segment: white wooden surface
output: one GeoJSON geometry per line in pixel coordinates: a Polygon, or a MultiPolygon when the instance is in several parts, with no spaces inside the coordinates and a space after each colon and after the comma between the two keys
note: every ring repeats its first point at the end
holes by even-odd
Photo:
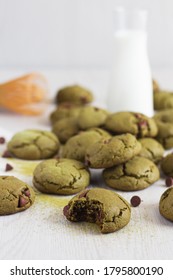
{"type": "MultiPolygon", "coordinates": [[[[173,236],[172,231],[173,224],[165,219],[159,214],[158,205],[161,194],[166,190],[164,181],[162,178],[158,182],[144,190],[136,192],[118,192],[129,201],[133,195],[139,195],[142,200],[141,206],[132,209],[132,215],[130,223],[118,232],[104,235],[100,233],[97,225],[86,223],[71,223],[65,219],[62,213],[63,206],[67,203],[71,196],[58,196],[36,195],[36,200],[33,206],[27,210],[17,214],[6,216],[0,216],[0,259],[8,260],[25,259],[78,259],[82,260],[87,259],[98,259],[102,260],[111,259],[173,259],[173,236]]],[[[71,70],[67,71],[60,71],[42,71],[48,79],[50,83],[51,98],[54,94],[56,89],[66,84],[70,84],[76,82],[86,86],[94,91],[96,103],[105,107],[105,100],[108,83],[108,72],[95,70],[71,70]]],[[[38,128],[50,130],[50,125],[48,120],[48,116],[53,107],[50,107],[43,117],[23,117],[8,113],[3,110],[0,111],[0,136],[5,136],[7,140],[17,131],[27,128],[38,128]]],[[[17,176],[32,185],[31,169],[35,167],[35,161],[32,168],[30,161],[29,166],[29,171],[27,175],[25,169],[29,162],[22,161],[0,158],[0,175],[6,174],[17,176]],[[4,171],[6,162],[10,163],[14,166],[14,170],[7,172],[4,171]]],[[[173,88],[171,69],[167,70],[162,70],[153,71],[154,78],[155,76],[163,87],[173,88]]],[[[101,171],[92,171],[92,185],[96,186],[105,187],[103,181],[100,179],[101,171]]],[[[1,71],[1,78],[0,82],[23,73],[22,71],[1,71]]],[[[5,145],[0,145],[0,152],[5,151],[5,145]]]]}

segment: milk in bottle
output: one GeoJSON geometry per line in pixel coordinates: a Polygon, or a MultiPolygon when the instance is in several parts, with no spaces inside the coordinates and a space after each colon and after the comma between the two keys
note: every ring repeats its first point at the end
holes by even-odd
{"type": "Polygon", "coordinates": [[[129,111],[142,113],[148,116],[153,116],[153,99],[152,78],[148,56],[147,49],[147,33],[145,29],[146,15],[146,11],[138,11],[128,12],[122,9],[115,12],[115,16],[117,16],[117,25],[119,23],[119,28],[115,31],[114,36],[113,48],[112,69],[110,80],[110,84],[107,102],[108,108],[111,112],[124,111],[129,111]]]}

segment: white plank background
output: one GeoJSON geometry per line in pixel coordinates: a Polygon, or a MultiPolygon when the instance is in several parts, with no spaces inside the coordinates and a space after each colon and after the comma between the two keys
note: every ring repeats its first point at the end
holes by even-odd
{"type": "MultiPolygon", "coordinates": [[[[71,197],[69,196],[58,196],[36,195],[36,200],[33,206],[24,212],[13,215],[5,216],[0,216],[0,259],[6,260],[27,259],[78,259],[82,260],[87,259],[129,259],[173,259],[173,244],[172,223],[166,220],[159,214],[158,205],[161,194],[166,190],[163,179],[144,190],[136,192],[118,192],[129,201],[132,195],[139,195],[142,200],[141,206],[132,209],[132,215],[130,223],[118,232],[104,235],[100,233],[97,226],[89,223],[71,223],[65,219],[62,213],[63,207],[71,197]]],[[[108,84],[109,72],[99,70],[90,70],[46,71],[42,70],[42,72],[48,79],[50,83],[50,96],[52,97],[57,89],[66,84],[77,82],[90,88],[95,94],[95,103],[101,105],[105,106],[106,94],[108,84]]],[[[0,136],[6,136],[7,141],[14,132],[27,128],[33,128],[50,129],[50,125],[48,119],[48,115],[53,108],[51,106],[44,116],[38,117],[23,117],[8,113],[3,110],[0,111],[0,136]]],[[[26,161],[16,160],[12,160],[11,163],[14,167],[8,174],[17,176],[32,185],[32,176],[27,174],[23,165],[27,165],[26,161]]],[[[172,74],[171,69],[158,69],[152,72],[163,87],[173,89],[172,74]]],[[[1,82],[23,73],[23,70],[18,71],[1,71],[1,82]]],[[[104,187],[104,183],[100,178],[100,171],[92,171],[92,185],[104,187]]],[[[8,159],[0,158],[0,175],[7,174],[4,169],[6,162],[11,162],[8,159]]],[[[5,145],[0,145],[0,153],[5,149],[5,145]]],[[[29,166],[31,170],[31,162],[29,166]]]]}

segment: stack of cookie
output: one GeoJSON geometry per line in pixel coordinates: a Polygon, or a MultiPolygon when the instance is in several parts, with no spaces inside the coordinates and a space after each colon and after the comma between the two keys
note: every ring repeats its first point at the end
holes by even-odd
{"type": "MultiPolygon", "coordinates": [[[[158,132],[158,124],[157,117],[150,118],[140,113],[125,112],[111,113],[103,109],[91,105],[93,98],[93,94],[88,90],[79,86],[72,86],[61,89],[56,96],[57,107],[55,111],[50,114],[50,121],[52,126],[51,131],[31,130],[25,130],[14,135],[7,145],[8,151],[12,157],[28,160],[40,160],[33,173],[33,185],[41,192],[49,194],[64,195],[68,195],[77,194],[64,209],[64,215],[71,221],[87,221],[96,223],[100,226],[101,232],[106,233],[115,231],[127,225],[130,220],[131,206],[124,198],[112,191],[105,188],[96,188],[86,189],[90,184],[90,176],[94,169],[101,169],[100,175],[104,180],[107,186],[114,189],[125,191],[134,191],[144,189],[151,185],[160,178],[160,173],[157,165],[163,157],[164,151],[164,147],[156,140],[156,136],[160,140],[158,132]]],[[[33,201],[26,191],[26,187],[22,188],[15,202],[15,209],[24,210],[31,205],[33,201]],[[23,205],[24,198],[26,203],[23,205]]],[[[10,212],[1,211],[0,214],[9,214],[10,212]]],[[[6,186],[4,178],[2,178],[3,185],[6,186]]]]}

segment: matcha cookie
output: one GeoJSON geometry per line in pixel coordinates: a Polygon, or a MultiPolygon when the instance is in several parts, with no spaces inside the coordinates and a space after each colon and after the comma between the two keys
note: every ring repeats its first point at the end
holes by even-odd
{"type": "Polygon", "coordinates": [[[122,228],[128,224],[130,220],[131,213],[131,209],[129,203],[122,197],[116,193],[112,191],[104,189],[98,188],[89,189],[84,191],[77,195],[69,201],[68,205],[64,207],[63,213],[69,221],[76,222],[80,222],[84,221],[92,223],[96,223],[99,227],[102,233],[109,233],[114,232],[122,228]]]}
{"type": "Polygon", "coordinates": [[[159,163],[160,161],[163,157],[164,153],[164,149],[162,145],[156,140],[152,138],[142,138],[138,140],[141,143],[142,147],[141,151],[139,155],[139,156],[147,158],[151,160],[155,163],[159,163]]]}
{"type": "Polygon", "coordinates": [[[90,179],[90,173],[81,162],[74,160],[61,158],[59,159],[51,159],[43,161],[36,167],[33,173],[33,183],[36,188],[40,191],[44,193],[55,194],[67,195],[74,194],[84,189],[89,185],[90,179]]]}
{"type": "Polygon", "coordinates": [[[173,177],[173,153],[171,153],[169,154],[162,159],[161,164],[161,169],[165,175],[172,177],[173,177]]]}
{"type": "Polygon", "coordinates": [[[152,80],[153,88],[153,92],[156,92],[160,90],[160,87],[158,83],[155,79],[152,80]]]}
{"type": "Polygon", "coordinates": [[[141,145],[134,135],[126,133],[128,134],[124,134],[116,136],[106,139],[102,139],[91,145],[90,145],[86,151],[85,161],[88,166],[92,168],[106,168],[114,166],[127,161],[136,155],[140,153],[141,149],[141,145]]]}
{"type": "Polygon", "coordinates": [[[116,134],[130,133],[134,135],[139,138],[148,137],[154,137],[156,136],[158,131],[157,126],[154,119],[146,116],[140,113],[124,112],[117,112],[119,113],[114,113],[109,115],[106,120],[105,124],[105,128],[109,131],[110,131],[116,134]]]}
{"type": "Polygon", "coordinates": [[[165,149],[168,149],[173,148],[173,109],[171,110],[172,109],[168,110],[162,111],[156,114],[155,114],[154,118],[158,128],[158,133],[156,139],[162,144],[165,149]]]}
{"type": "Polygon", "coordinates": [[[103,177],[105,182],[108,186],[113,188],[116,189],[126,191],[134,191],[144,189],[159,179],[160,177],[159,171],[156,165],[151,161],[149,159],[136,156],[127,162],[124,163],[114,167],[106,169],[103,172],[103,177]]]}
{"type": "Polygon", "coordinates": [[[78,119],[75,117],[71,117],[67,118],[64,118],[60,120],[55,122],[52,127],[52,132],[57,136],[61,143],[65,143],[68,139],[75,135],[79,132],[78,119]]]}
{"type": "Polygon", "coordinates": [[[157,110],[163,110],[170,109],[172,108],[173,110],[173,92],[165,91],[161,90],[163,91],[158,91],[154,92],[154,109],[157,110]]]}
{"type": "Polygon", "coordinates": [[[161,197],[159,203],[159,210],[161,215],[165,218],[171,221],[173,221],[173,187],[169,188],[161,195],[161,197]]]}
{"type": "Polygon", "coordinates": [[[32,188],[25,183],[13,176],[0,176],[0,190],[1,188],[0,195],[0,215],[7,215],[12,214],[23,211],[30,207],[33,203],[35,198],[35,194],[32,188]]]}
{"type": "Polygon", "coordinates": [[[32,160],[37,160],[49,158],[55,155],[58,151],[60,146],[59,141],[55,134],[51,133],[53,132],[38,130],[25,130],[15,134],[9,142],[8,141],[7,147],[9,152],[14,156],[21,159],[32,160]]]}
{"type": "Polygon", "coordinates": [[[106,110],[99,108],[91,106],[84,106],[86,107],[82,108],[79,114],[78,119],[78,124],[80,128],[80,129],[85,130],[90,128],[103,126],[107,117],[109,114],[106,110]]]}
{"type": "Polygon", "coordinates": [[[63,102],[63,104],[57,107],[56,110],[53,111],[50,115],[50,120],[51,124],[53,124],[57,121],[63,119],[63,118],[74,117],[78,118],[80,111],[82,107],[80,106],[75,105],[68,103],[64,104],[63,102]]]}
{"type": "Polygon", "coordinates": [[[92,144],[96,142],[100,139],[105,138],[103,139],[110,137],[110,134],[107,132],[101,129],[97,128],[93,128],[93,129],[88,130],[80,133],[77,135],[70,138],[63,147],[62,152],[62,157],[75,159],[80,161],[84,162],[85,158],[85,153],[87,148],[92,144]]]}
{"type": "Polygon", "coordinates": [[[83,105],[89,103],[93,101],[93,96],[92,92],[85,88],[78,85],[74,85],[72,86],[68,86],[63,88],[58,91],[56,98],[57,103],[60,104],[66,102],[74,104],[83,105]]]}

